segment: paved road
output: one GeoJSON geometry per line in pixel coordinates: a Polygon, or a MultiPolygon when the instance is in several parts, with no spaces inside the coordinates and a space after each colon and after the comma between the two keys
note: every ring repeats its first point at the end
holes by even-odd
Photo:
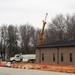
{"type": "Polygon", "coordinates": [[[22,69],[18,69],[14,68],[16,69],[12,68],[2,67],[0,67],[0,75],[75,75],[75,74],[71,74],[70,72],[70,74],[66,73],[61,73],[55,72],[45,71],[33,70],[22,69]]]}

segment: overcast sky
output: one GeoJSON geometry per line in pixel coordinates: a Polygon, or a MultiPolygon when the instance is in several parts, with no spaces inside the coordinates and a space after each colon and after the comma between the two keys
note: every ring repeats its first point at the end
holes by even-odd
{"type": "Polygon", "coordinates": [[[15,24],[17,25],[26,24],[27,22],[37,28],[37,27],[41,28],[42,26],[42,21],[44,18],[46,13],[48,13],[48,15],[47,22],[51,21],[51,20],[54,16],[58,14],[62,14],[64,15],[69,14],[71,15],[75,13],[75,0],[0,0],[0,25],[7,24],[12,24],[16,25],[15,24]]]}

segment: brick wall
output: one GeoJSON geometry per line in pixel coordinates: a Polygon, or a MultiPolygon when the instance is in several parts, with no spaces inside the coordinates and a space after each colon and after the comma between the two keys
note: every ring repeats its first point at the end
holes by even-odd
{"type": "Polygon", "coordinates": [[[74,64],[75,62],[75,47],[63,47],[59,48],[46,48],[36,49],[36,63],[45,62],[55,63],[62,64],[74,64]],[[63,62],[61,62],[61,53],[65,54],[64,55],[63,62]],[[70,62],[70,53],[72,53],[72,62],[70,62]],[[55,61],[53,61],[53,53],[55,53],[55,61]],[[42,61],[42,52],[44,55],[44,61],[42,61]]]}

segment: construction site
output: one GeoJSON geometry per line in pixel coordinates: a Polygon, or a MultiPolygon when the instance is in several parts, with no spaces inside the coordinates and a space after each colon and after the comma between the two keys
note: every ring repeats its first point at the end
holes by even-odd
{"type": "MultiPolygon", "coordinates": [[[[24,59],[26,60],[30,59],[35,59],[35,61],[33,62],[32,60],[25,62],[17,62],[17,60],[13,59],[14,60],[10,59],[13,61],[16,61],[12,63],[10,61],[6,62],[3,62],[1,59],[0,64],[0,66],[3,67],[15,68],[26,69],[32,69],[36,70],[49,71],[58,72],[69,73],[73,74],[71,73],[75,74],[75,64],[74,66],[75,62],[74,64],[74,58],[72,58],[72,53],[73,55],[72,51],[69,50],[69,49],[73,49],[72,50],[75,48],[74,45],[75,45],[73,41],[69,41],[68,43],[64,42],[65,43],[61,42],[58,42],[50,43],[50,45],[42,45],[44,31],[46,23],[46,19],[48,14],[47,12],[46,15],[44,22],[43,20],[43,26],[39,37],[38,44],[36,48],[36,59],[34,55],[34,58],[32,58],[32,56],[31,55],[28,59],[24,59]],[[69,52],[70,55],[70,63],[68,59],[69,59],[69,55],[68,58],[66,55],[65,57],[67,57],[67,59],[64,58],[64,55],[66,54],[67,56],[69,52]],[[67,47],[68,47],[68,50],[70,51],[67,52],[66,52],[64,51],[66,48],[66,51],[67,51],[67,47]],[[50,57],[49,54],[53,56],[50,58],[48,57],[50,57]]],[[[13,58],[17,57],[18,60],[19,55],[17,55],[13,58]]]]}
{"type": "Polygon", "coordinates": [[[75,0],[0,0],[0,75],[75,75],[75,0]]]}
{"type": "Polygon", "coordinates": [[[40,64],[32,63],[15,63],[7,65],[6,63],[2,62],[0,62],[0,66],[3,67],[13,68],[26,69],[37,70],[46,71],[50,71],[57,72],[66,73],[75,74],[75,66],[73,65],[64,65],[60,64],[46,63],[38,63],[40,64]]]}

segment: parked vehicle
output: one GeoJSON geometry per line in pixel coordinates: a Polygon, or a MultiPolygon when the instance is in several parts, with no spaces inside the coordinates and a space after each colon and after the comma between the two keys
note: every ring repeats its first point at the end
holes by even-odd
{"type": "Polygon", "coordinates": [[[17,54],[13,57],[10,57],[10,61],[13,62],[17,62],[21,61],[26,62],[35,62],[36,57],[35,54],[28,54],[20,55],[22,54],[17,54]]]}
{"type": "Polygon", "coordinates": [[[23,57],[19,54],[17,54],[13,57],[10,57],[10,61],[13,62],[17,62],[22,61],[23,57]]]}
{"type": "Polygon", "coordinates": [[[22,61],[29,62],[35,62],[36,58],[36,55],[34,54],[25,54],[27,55],[22,55],[23,59],[22,61]]]}

